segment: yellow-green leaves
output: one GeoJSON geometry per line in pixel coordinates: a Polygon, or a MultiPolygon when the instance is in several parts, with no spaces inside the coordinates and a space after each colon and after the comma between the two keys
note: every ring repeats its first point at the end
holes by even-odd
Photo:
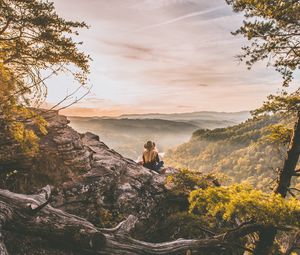
{"type": "Polygon", "coordinates": [[[89,65],[90,57],[83,52],[77,47],[81,44],[72,39],[78,34],[77,29],[88,27],[84,22],[78,22],[68,21],[60,17],[56,12],[52,2],[35,0],[28,1],[8,0],[0,0],[0,113],[1,121],[6,130],[13,139],[20,144],[23,150],[27,153],[33,153],[37,151],[38,145],[38,133],[43,135],[47,133],[46,129],[47,125],[46,121],[29,107],[39,107],[46,97],[47,89],[45,82],[50,76],[65,72],[71,73],[75,79],[82,85],[85,85],[89,71],[89,65]],[[30,122],[29,128],[22,121],[30,122]]]}
{"type": "Polygon", "coordinates": [[[268,96],[268,100],[259,108],[252,112],[253,116],[258,116],[267,113],[278,113],[291,115],[292,114],[296,114],[299,110],[300,112],[300,89],[298,88],[297,90],[290,94],[284,91],[276,95],[272,95],[268,96]]]}
{"type": "Polygon", "coordinates": [[[18,99],[14,94],[16,91],[16,87],[17,82],[14,78],[14,74],[6,68],[0,64],[0,111],[1,119],[0,119],[2,128],[1,132],[7,132],[7,136],[11,137],[15,142],[19,144],[24,153],[28,155],[34,155],[38,150],[38,145],[39,139],[36,133],[37,131],[44,135],[47,133],[47,123],[44,119],[31,109],[27,108],[28,107],[22,105],[18,99]],[[29,121],[33,122],[30,128],[27,128],[24,123],[29,121]],[[36,131],[32,129],[35,127],[36,131]]]}
{"type": "Polygon", "coordinates": [[[37,152],[39,148],[38,145],[39,139],[38,137],[33,130],[27,129],[23,123],[14,121],[16,122],[14,122],[10,123],[9,128],[10,134],[13,139],[20,144],[20,146],[25,154],[32,156],[37,152]]]}
{"type": "Polygon", "coordinates": [[[271,194],[253,188],[249,185],[245,184],[237,184],[227,187],[210,187],[206,189],[201,189],[193,191],[190,194],[189,200],[190,204],[190,211],[197,213],[205,213],[212,216],[221,216],[224,220],[229,221],[236,217],[243,221],[254,220],[261,223],[268,224],[270,223],[276,226],[289,225],[300,226],[300,201],[294,198],[284,199],[279,195],[271,194]]]}
{"type": "Polygon", "coordinates": [[[277,124],[269,127],[270,133],[270,134],[263,138],[272,143],[281,143],[285,144],[289,143],[292,134],[292,130],[286,126],[281,124],[277,124]]]}
{"type": "Polygon", "coordinates": [[[212,184],[211,180],[215,179],[216,178],[211,175],[204,175],[198,171],[191,171],[187,169],[181,169],[180,171],[167,177],[166,184],[174,193],[179,194],[189,194],[189,192],[195,189],[204,188],[206,188],[212,184]]]}

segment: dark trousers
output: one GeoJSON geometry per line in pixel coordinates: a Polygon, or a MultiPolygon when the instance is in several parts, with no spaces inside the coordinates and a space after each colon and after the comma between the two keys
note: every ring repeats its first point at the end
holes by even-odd
{"type": "Polygon", "coordinates": [[[158,172],[160,169],[161,168],[164,166],[164,161],[161,161],[157,163],[154,170],[158,172]]]}
{"type": "Polygon", "coordinates": [[[162,161],[158,161],[160,162],[156,162],[148,163],[144,164],[143,166],[154,171],[159,172],[160,168],[164,166],[164,162],[162,161]]]}

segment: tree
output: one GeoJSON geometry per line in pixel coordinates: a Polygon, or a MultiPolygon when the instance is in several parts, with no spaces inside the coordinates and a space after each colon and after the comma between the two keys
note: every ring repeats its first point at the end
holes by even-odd
{"type": "MultiPolygon", "coordinates": [[[[299,0],[226,0],[227,3],[232,6],[235,12],[243,12],[245,19],[243,25],[233,34],[243,36],[253,43],[249,46],[243,47],[244,53],[239,56],[240,60],[246,60],[246,65],[250,68],[256,63],[260,61],[267,60],[267,64],[273,67],[283,75],[283,87],[288,87],[293,79],[294,71],[300,68],[300,4],[299,0]]],[[[297,175],[296,166],[299,159],[300,133],[300,101],[299,88],[291,95],[283,89],[280,95],[270,96],[268,101],[261,108],[254,112],[255,115],[272,112],[277,113],[283,113],[290,116],[292,115],[296,117],[296,122],[283,166],[280,170],[276,186],[274,190],[275,193],[285,197],[290,189],[291,180],[293,176],[297,175]]],[[[274,241],[277,232],[272,225],[260,237],[260,241],[255,250],[255,254],[268,254],[274,241]]]]}
{"type": "Polygon", "coordinates": [[[264,60],[268,60],[268,65],[273,66],[283,75],[284,81],[284,86],[288,86],[292,80],[294,71],[299,68],[300,60],[300,4],[298,0],[226,0],[227,3],[232,6],[234,11],[244,13],[245,19],[243,25],[236,31],[232,34],[243,36],[253,43],[249,46],[243,47],[244,54],[239,55],[239,60],[246,60],[246,64],[250,68],[259,61],[264,60]]]}
{"type": "Polygon", "coordinates": [[[289,130],[286,129],[287,136],[291,137],[290,138],[289,145],[283,167],[280,171],[276,186],[274,192],[283,196],[284,198],[289,193],[294,197],[291,186],[290,188],[292,177],[295,176],[300,176],[296,169],[299,158],[300,150],[299,151],[300,141],[300,88],[296,92],[288,94],[284,92],[280,95],[273,95],[269,96],[268,101],[265,102],[262,107],[254,111],[253,114],[257,116],[258,115],[266,113],[275,113],[279,114],[284,117],[291,118],[297,118],[295,123],[292,134],[289,134],[289,130]]]}
{"type": "Polygon", "coordinates": [[[30,129],[26,129],[23,122],[19,121],[19,117],[21,116],[26,119],[27,118],[32,118],[34,115],[34,120],[40,131],[44,134],[46,134],[46,122],[39,116],[34,114],[32,110],[31,110],[19,103],[19,99],[15,96],[11,96],[15,91],[17,86],[17,82],[13,79],[13,74],[6,69],[0,63],[0,102],[1,100],[0,109],[0,123],[1,133],[4,133],[5,137],[1,137],[1,145],[5,144],[8,139],[12,138],[21,145],[22,150],[27,154],[34,154],[38,149],[38,138],[34,131],[30,129]],[[5,100],[8,96],[10,100],[5,100]],[[7,138],[6,133],[10,134],[7,138]]]}
{"type": "MultiPolygon", "coordinates": [[[[49,200],[51,196],[51,190],[49,186],[45,186],[39,194],[31,195],[21,195],[0,189],[0,235],[4,229],[17,233],[30,233],[31,236],[36,236],[41,237],[48,242],[54,244],[60,244],[76,252],[76,254],[118,254],[137,255],[142,254],[149,255],[158,254],[162,255],[195,254],[214,254],[233,255],[241,253],[232,253],[229,248],[238,236],[243,236],[254,229],[259,229],[260,226],[242,227],[233,231],[229,234],[218,235],[210,239],[179,239],[175,241],[160,243],[151,243],[140,241],[130,237],[130,233],[138,222],[137,216],[130,215],[127,219],[114,228],[110,229],[98,228],[86,220],[77,216],[62,211],[54,208],[49,205],[49,200]]],[[[0,242],[0,255],[9,255],[5,243],[1,237],[0,242]]]]}
{"type": "MultiPolygon", "coordinates": [[[[83,86],[86,84],[87,78],[89,71],[89,63],[90,57],[78,49],[80,43],[74,41],[73,37],[79,34],[77,29],[88,27],[84,22],[79,22],[67,21],[57,15],[52,2],[36,0],[0,0],[0,86],[0,114],[5,123],[4,124],[10,132],[13,138],[20,142],[28,149],[36,146],[37,135],[31,130],[26,130],[25,126],[18,120],[20,116],[26,119],[32,119],[44,134],[46,124],[38,114],[27,107],[38,106],[44,101],[47,94],[47,87],[45,82],[49,77],[65,72],[71,73],[76,80],[83,86]]],[[[63,102],[59,102],[56,106],[60,105],[63,102]]],[[[69,99],[69,95],[64,99],[69,99]]]]}
{"type": "Polygon", "coordinates": [[[26,92],[37,93],[41,92],[45,77],[42,76],[42,71],[53,71],[49,74],[55,74],[66,71],[72,73],[77,80],[84,84],[86,80],[89,69],[89,56],[77,49],[80,44],[73,40],[72,36],[78,35],[77,28],[88,28],[84,22],[77,22],[67,21],[57,15],[53,3],[47,1],[31,0],[27,1],[23,0],[19,1],[15,0],[0,0],[0,7],[1,12],[0,21],[0,37],[1,61],[5,67],[9,68],[14,70],[15,79],[23,82],[24,89],[17,93],[22,93],[26,90],[26,92]],[[72,66],[79,70],[73,71],[72,66]]]}

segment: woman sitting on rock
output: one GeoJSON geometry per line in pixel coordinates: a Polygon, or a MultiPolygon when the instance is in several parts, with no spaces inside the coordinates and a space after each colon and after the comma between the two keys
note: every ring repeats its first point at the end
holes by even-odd
{"type": "Polygon", "coordinates": [[[145,149],[143,155],[143,166],[154,171],[159,172],[161,167],[163,167],[164,163],[163,161],[160,161],[159,157],[158,152],[155,146],[155,143],[151,141],[147,141],[147,142],[144,146],[145,149]]]}

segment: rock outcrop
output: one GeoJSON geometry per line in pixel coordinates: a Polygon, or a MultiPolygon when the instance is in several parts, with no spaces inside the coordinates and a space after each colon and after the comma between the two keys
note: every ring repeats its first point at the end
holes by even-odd
{"type": "MultiPolygon", "coordinates": [[[[138,215],[142,219],[148,219],[152,215],[157,213],[158,204],[165,198],[165,189],[163,184],[163,178],[136,164],[134,161],[124,158],[116,152],[110,149],[103,143],[99,141],[99,137],[90,133],[87,133],[82,136],[81,140],[85,147],[86,152],[81,162],[90,166],[90,169],[85,173],[75,177],[71,180],[58,187],[53,205],[67,211],[83,217],[95,223],[105,226],[113,222],[117,222],[131,214],[138,215]],[[87,154],[89,161],[86,160],[87,154]]],[[[71,143],[64,145],[64,149],[72,147],[71,143]]],[[[71,160],[77,162],[77,157],[68,160],[68,164],[71,160]]]]}
{"type": "MultiPolygon", "coordinates": [[[[55,207],[82,217],[99,226],[107,227],[119,222],[129,215],[137,215],[141,222],[150,220],[153,225],[152,217],[162,219],[165,212],[165,206],[167,193],[164,186],[165,178],[139,165],[133,161],[123,157],[115,151],[110,149],[100,140],[98,136],[91,133],[80,134],[70,127],[68,119],[54,111],[41,113],[48,122],[48,134],[40,138],[40,150],[36,157],[29,158],[19,153],[12,153],[16,150],[11,150],[9,159],[0,163],[4,172],[6,166],[10,166],[9,170],[14,168],[17,172],[10,177],[2,188],[24,193],[32,193],[48,184],[52,185],[54,192],[52,204],[55,207]]],[[[6,142],[6,147],[15,148],[17,145],[6,142]]],[[[28,122],[28,126],[33,125],[28,122]]]]}
{"type": "MultiPolygon", "coordinates": [[[[70,127],[68,119],[54,111],[41,112],[43,116],[48,122],[48,135],[41,136],[39,153],[33,157],[23,154],[16,143],[5,135],[4,129],[0,129],[0,135],[3,145],[0,149],[0,212],[0,255],[70,255],[93,254],[182,254],[190,250],[201,250],[201,254],[206,254],[206,248],[212,246],[213,254],[221,254],[223,238],[207,240],[178,240],[159,244],[163,223],[169,215],[187,209],[187,200],[185,196],[179,199],[169,191],[165,185],[165,174],[161,175],[151,171],[131,160],[123,157],[118,153],[105,145],[98,136],[91,133],[80,134],[70,127]],[[35,195],[20,195],[13,192],[22,193],[35,193],[35,195]],[[38,190],[48,184],[46,192],[38,190]],[[48,197],[52,190],[51,201],[48,197]],[[119,223],[124,222],[115,227],[119,223]]],[[[165,241],[174,240],[173,236],[165,237],[165,241]]],[[[28,128],[34,128],[33,123],[27,122],[28,128]]],[[[167,172],[177,171],[168,167],[167,172]]]]}

